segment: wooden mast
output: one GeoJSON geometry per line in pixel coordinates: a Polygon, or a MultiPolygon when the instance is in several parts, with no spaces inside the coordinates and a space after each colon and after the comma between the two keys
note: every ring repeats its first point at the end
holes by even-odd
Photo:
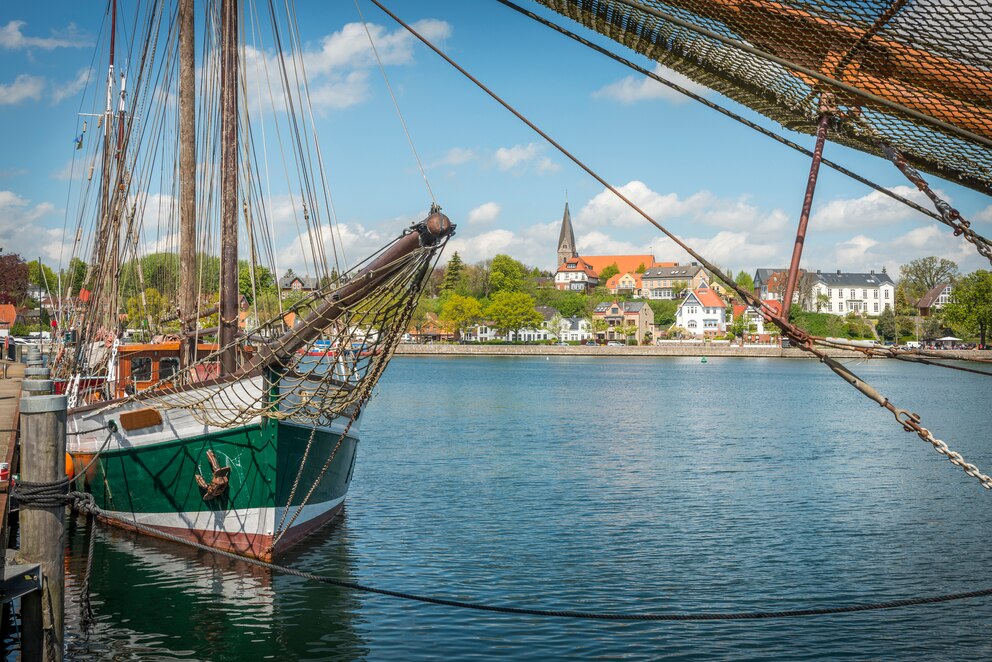
{"type": "Polygon", "coordinates": [[[180,353],[180,364],[183,368],[195,361],[196,339],[187,335],[196,328],[197,321],[194,315],[197,307],[196,294],[197,287],[196,268],[196,221],[195,88],[195,73],[194,0],[181,0],[179,10],[179,80],[180,186],[180,230],[179,317],[182,321],[182,337],[180,353]]]}
{"type": "MultiPolygon", "coordinates": [[[[237,201],[238,169],[238,110],[237,106],[238,62],[238,11],[237,0],[222,0],[221,10],[221,185],[221,270],[219,312],[219,341],[221,348],[233,342],[238,331],[238,250],[237,233],[238,211],[237,201]]],[[[220,371],[222,375],[233,374],[237,368],[237,358],[236,349],[232,347],[221,354],[220,371]]]]}

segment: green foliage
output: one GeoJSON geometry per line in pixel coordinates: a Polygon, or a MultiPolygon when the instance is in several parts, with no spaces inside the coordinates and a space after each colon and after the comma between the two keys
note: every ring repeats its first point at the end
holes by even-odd
{"type": "Polygon", "coordinates": [[[87,264],[77,257],[71,258],[67,267],[62,274],[62,287],[65,292],[70,292],[73,296],[77,295],[83,286],[87,270],[87,264]]]}
{"type": "Polygon", "coordinates": [[[505,254],[498,254],[493,259],[489,267],[488,281],[489,285],[489,293],[494,294],[500,292],[516,292],[521,290],[528,270],[523,264],[505,254]]]}
{"type": "Polygon", "coordinates": [[[643,274],[648,270],[644,262],[640,263],[636,270],[635,270],[637,274],[643,274]]]}
{"type": "Polygon", "coordinates": [[[144,302],[139,294],[126,299],[126,308],[129,326],[133,328],[146,328],[150,319],[151,331],[157,330],[160,325],[160,320],[169,310],[168,300],[156,288],[147,288],[144,293],[144,302]]]}
{"type": "Polygon", "coordinates": [[[661,327],[667,327],[675,322],[679,302],[675,300],[648,300],[647,302],[654,313],[654,325],[661,327]]]}
{"type": "Polygon", "coordinates": [[[439,317],[445,326],[458,332],[459,337],[463,336],[465,331],[472,327],[482,318],[483,308],[477,299],[456,294],[451,294],[442,306],[439,317]]]}
{"type": "Polygon", "coordinates": [[[275,293],[277,289],[277,284],[274,276],[269,269],[261,265],[254,265],[254,288],[252,281],[252,268],[247,260],[239,260],[239,293],[247,298],[249,303],[253,303],[256,295],[260,297],[267,294],[275,293]]]}
{"type": "Polygon", "coordinates": [[[46,289],[48,292],[56,292],[58,288],[58,278],[53,270],[38,259],[30,262],[28,266],[29,270],[28,277],[30,283],[46,289]]]}
{"type": "Polygon", "coordinates": [[[535,299],[523,292],[500,291],[494,294],[489,305],[485,310],[486,317],[492,321],[492,325],[504,334],[526,328],[535,328],[541,324],[543,317],[535,309],[535,299]]]}
{"type": "Polygon", "coordinates": [[[753,292],[754,288],[754,282],[751,275],[743,270],[740,270],[735,279],[736,284],[749,292],[753,292]]]}
{"type": "Polygon", "coordinates": [[[441,289],[441,294],[451,292],[463,295],[467,293],[467,289],[465,281],[465,267],[464,263],[457,252],[454,252],[449,260],[444,272],[444,277],[441,289]]]}
{"type": "Polygon", "coordinates": [[[791,321],[798,327],[813,335],[828,337],[843,337],[848,335],[847,326],[842,318],[828,313],[817,313],[800,311],[790,316],[791,321]]]}
{"type": "Polygon", "coordinates": [[[599,277],[601,283],[605,284],[608,279],[615,275],[619,274],[619,269],[618,264],[615,262],[606,267],[600,272],[599,277]]]}
{"type": "Polygon", "coordinates": [[[895,341],[898,336],[898,327],[895,314],[891,308],[886,307],[879,316],[876,326],[876,331],[881,339],[887,341],[895,341]]]}
{"type": "Polygon", "coordinates": [[[985,345],[988,330],[992,324],[992,271],[979,270],[956,281],[954,285],[951,300],[943,309],[944,318],[953,325],[961,327],[971,334],[977,333],[980,344],[985,345]]]}
{"type": "Polygon", "coordinates": [[[541,288],[534,293],[537,304],[551,307],[559,311],[563,317],[584,316],[587,312],[588,297],[583,293],[552,288],[541,288]]]}
{"type": "Polygon", "coordinates": [[[941,283],[953,281],[958,274],[958,265],[952,261],[934,256],[913,260],[907,264],[900,267],[900,284],[904,286],[907,295],[915,301],[919,299],[935,286],[941,283]]]}

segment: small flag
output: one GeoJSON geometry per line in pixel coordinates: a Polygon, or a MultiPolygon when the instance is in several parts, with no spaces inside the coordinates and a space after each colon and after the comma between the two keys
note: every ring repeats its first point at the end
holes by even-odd
{"type": "Polygon", "coordinates": [[[82,149],[83,143],[83,133],[80,134],[74,139],[76,151],[82,149]]]}

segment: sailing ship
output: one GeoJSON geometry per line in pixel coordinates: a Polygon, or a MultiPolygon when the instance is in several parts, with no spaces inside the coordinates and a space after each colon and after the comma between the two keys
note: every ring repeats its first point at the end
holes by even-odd
{"type": "MultiPolygon", "coordinates": [[[[321,223],[331,207],[315,127],[307,128],[292,104],[308,104],[306,81],[282,76],[285,122],[296,129],[288,139],[300,162],[292,185],[299,193],[294,211],[303,215],[312,249],[309,263],[321,276],[318,288],[293,302],[248,300],[261,286],[263,256],[273,256],[271,230],[263,227],[270,209],[257,181],[257,150],[265,148],[247,111],[246,72],[240,65],[239,21],[255,16],[231,0],[208,4],[198,22],[193,0],[137,8],[130,53],[142,53],[139,72],[116,70],[117,2],[109,4],[109,63],[103,109],[95,114],[102,135],[91,155],[95,167],[82,187],[84,201],[72,257],[89,248],[89,266],[77,291],[65,294],[76,305],[63,307],[52,377],[69,398],[68,449],[75,480],[119,526],[122,520],[147,530],[266,560],[331,520],[341,509],[353,475],[365,404],[406,328],[423,286],[454,228],[437,206],[374,255],[348,270],[326,256],[338,252],[333,222],[321,223]],[[175,181],[160,190],[179,192],[167,219],[178,218],[176,259],[178,288],[166,314],[156,311],[141,260],[151,182],[174,173],[175,181]],[[201,58],[196,59],[196,23],[207,26],[201,58]],[[211,272],[211,246],[220,254],[218,272],[211,272]],[[145,336],[140,343],[127,340],[134,326],[145,336]],[[83,239],[85,228],[96,230],[88,244],[83,239]]],[[[281,65],[299,54],[280,50],[281,65]]],[[[278,40],[281,29],[273,14],[271,33],[278,40]]],[[[289,42],[298,38],[289,19],[289,42]]]]}

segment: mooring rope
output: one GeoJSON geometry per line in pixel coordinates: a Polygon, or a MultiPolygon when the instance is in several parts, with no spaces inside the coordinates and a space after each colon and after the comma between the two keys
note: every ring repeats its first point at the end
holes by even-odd
{"type": "Polygon", "coordinates": [[[323,584],[420,603],[501,614],[608,621],[704,621],[759,620],[822,616],[894,609],[972,599],[992,595],[992,587],[971,591],[838,606],[769,611],[692,613],[630,613],[504,606],[414,593],[377,587],[356,582],[345,581],[319,574],[245,556],[179,537],[104,510],[95,504],[92,494],[76,491],[64,491],[68,481],[57,481],[49,484],[37,483],[25,491],[22,483],[15,484],[12,492],[24,507],[51,507],[47,504],[57,500],[57,505],[68,505],[78,512],[118,523],[129,529],[227,558],[240,561],[275,572],[298,577],[323,584]]]}

